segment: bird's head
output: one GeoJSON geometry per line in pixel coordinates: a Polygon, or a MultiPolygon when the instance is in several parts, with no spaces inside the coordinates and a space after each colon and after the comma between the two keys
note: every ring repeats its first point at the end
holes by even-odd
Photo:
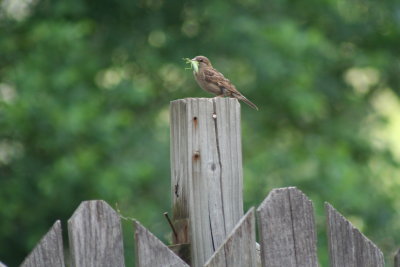
{"type": "Polygon", "coordinates": [[[203,56],[197,56],[191,60],[194,61],[198,62],[198,64],[200,68],[203,67],[210,67],[212,66],[211,63],[207,57],[203,56]]]}

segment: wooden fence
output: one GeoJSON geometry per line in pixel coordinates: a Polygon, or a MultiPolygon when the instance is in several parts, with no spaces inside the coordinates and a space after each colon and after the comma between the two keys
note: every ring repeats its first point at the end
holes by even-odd
{"type": "MultiPolygon", "coordinates": [[[[240,107],[236,99],[222,98],[213,99],[186,99],[171,102],[171,187],[173,216],[171,224],[173,229],[172,244],[168,246],[164,244],[139,222],[134,220],[135,233],[136,267],[190,266],[221,267],[245,267],[249,266],[278,267],[310,267],[319,266],[317,255],[317,238],[313,204],[311,200],[295,187],[273,189],[256,210],[252,208],[243,215],[240,113],[240,107]],[[259,245],[256,241],[256,217],[257,221],[259,245]]],[[[57,220],[20,266],[24,267],[64,267],[66,254],[72,267],[97,267],[101,266],[118,267],[125,267],[121,222],[120,215],[102,200],[83,201],[68,221],[69,253],[63,246],[61,223],[57,220]]],[[[326,202],[325,209],[330,261],[331,267],[384,267],[384,258],[382,252],[331,205],[326,202]]],[[[395,257],[395,267],[400,267],[400,251],[395,257]]],[[[6,266],[0,262],[0,267],[6,266]]]]}
{"type": "MultiPolygon", "coordinates": [[[[257,209],[251,208],[239,221],[230,233],[203,266],[227,267],[260,266],[318,266],[315,222],[313,204],[301,191],[294,187],[273,189],[257,209]],[[256,244],[255,223],[255,213],[257,218],[260,245],[256,244]]],[[[63,244],[60,221],[56,221],[47,233],[39,242],[22,264],[23,267],[65,267],[64,255],[70,255],[71,266],[81,267],[96,266],[108,266],[121,267],[125,266],[124,259],[121,223],[120,215],[105,202],[101,200],[83,201],[68,221],[69,253],[66,253],[63,244]]],[[[349,266],[372,267],[385,266],[382,252],[335,209],[326,202],[327,231],[331,266],[344,267],[349,266]]],[[[189,266],[168,247],[137,221],[135,223],[136,267],[189,266]]],[[[395,266],[400,267],[399,252],[396,256],[395,266]]]]}

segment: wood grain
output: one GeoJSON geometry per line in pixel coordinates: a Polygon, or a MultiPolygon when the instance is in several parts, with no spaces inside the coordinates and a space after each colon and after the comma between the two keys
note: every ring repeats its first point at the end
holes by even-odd
{"type": "Polygon", "coordinates": [[[286,266],[284,267],[299,266],[318,266],[316,242],[315,220],[312,202],[299,190],[293,187],[285,188],[273,189],[257,210],[257,214],[261,245],[261,258],[262,266],[275,267],[286,266]]]}
{"type": "Polygon", "coordinates": [[[246,214],[238,223],[228,237],[204,266],[207,267],[257,267],[256,249],[255,228],[254,208],[251,208],[246,214]]]}
{"type": "Polygon", "coordinates": [[[190,267],[156,237],[145,228],[139,222],[135,221],[135,225],[136,229],[135,234],[136,256],[136,267],[173,267],[190,267]]]}
{"type": "Polygon", "coordinates": [[[104,200],[96,200],[92,201],[83,201],[68,222],[69,241],[71,257],[71,265],[77,267],[95,267],[99,266],[106,267],[124,267],[124,257],[121,224],[119,214],[112,209],[104,200]]]}
{"type": "Polygon", "coordinates": [[[175,243],[192,243],[192,265],[196,267],[203,265],[226,238],[243,214],[243,205],[242,190],[243,186],[241,149],[240,106],[236,99],[226,98],[188,98],[171,102],[171,164],[173,211],[173,220],[177,229],[179,238],[175,243]],[[178,222],[189,219],[189,226],[185,228],[179,228],[178,222]]]}
{"type": "Polygon", "coordinates": [[[331,267],[345,267],[349,266],[377,267],[384,266],[384,260],[383,255],[379,248],[374,244],[357,229],[345,218],[328,203],[325,203],[325,207],[327,215],[327,230],[329,245],[331,267]]]}
{"type": "Polygon", "coordinates": [[[58,219],[42,239],[38,243],[36,246],[20,266],[23,267],[61,267],[65,266],[64,261],[62,233],[61,227],[61,223],[58,219]]]}

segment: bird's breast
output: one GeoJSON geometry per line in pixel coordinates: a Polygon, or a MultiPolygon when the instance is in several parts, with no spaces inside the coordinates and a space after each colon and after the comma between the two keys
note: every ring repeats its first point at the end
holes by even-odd
{"type": "Polygon", "coordinates": [[[200,71],[198,72],[193,72],[195,78],[199,86],[204,90],[210,93],[217,94],[215,95],[219,95],[221,94],[221,90],[217,85],[207,81],[205,77],[204,72],[200,71]]]}

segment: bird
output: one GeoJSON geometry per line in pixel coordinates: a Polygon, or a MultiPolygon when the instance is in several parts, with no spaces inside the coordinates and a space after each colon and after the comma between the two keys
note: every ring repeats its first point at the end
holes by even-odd
{"type": "Polygon", "coordinates": [[[258,107],[239,92],[229,79],[225,78],[224,75],[214,68],[208,58],[204,56],[197,56],[190,60],[193,68],[193,74],[198,84],[202,89],[206,91],[214,94],[220,97],[232,97],[242,101],[254,109],[258,111],[258,107]]]}

